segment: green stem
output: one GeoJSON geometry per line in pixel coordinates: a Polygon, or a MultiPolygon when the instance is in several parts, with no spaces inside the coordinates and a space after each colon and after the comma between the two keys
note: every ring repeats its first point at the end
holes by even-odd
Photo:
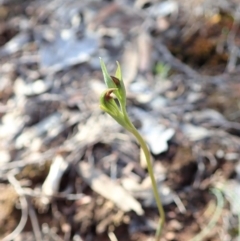
{"type": "Polygon", "coordinates": [[[151,162],[150,153],[148,148],[144,140],[140,134],[129,119],[126,109],[126,93],[123,81],[122,80],[122,76],[120,67],[119,63],[116,72],[116,77],[111,77],[108,73],[104,62],[100,59],[102,71],[103,72],[104,80],[108,88],[100,97],[100,107],[117,121],[121,125],[135,136],[139,143],[145,155],[147,163],[148,172],[150,176],[152,184],[153,191],[157,205],[160,216],[159,226],[156,231],[156,241],[159,241],[160,237],[165,221],[165,215],[162,203],[159,195],[156,181],[153,172],[153,168],[151,162]],[[112,91],[116,96],[118,104],[116,104],[111,96],[112,91]]]}
{"type": "Polygon", "coordinates": [[[147,166],[149,175],[151,180],[152,186],[153,191],[155,199],[159,213],[160,217],[159,223],[158,227],[156,231],[156,241],[159,241],[162,231],[165,221],[165,213],[163,207],[158,191],[156,180],[154,176],[153,169],[151,162],[151,158],[149,150],[143,138],[134,126],[128,117],[126,110],[123,110],[126,122],[128,122],[128,124],[131,128],[132,129],[128,129],[136,138],[138,141],[143,151],[146,158],[147,166]]]}

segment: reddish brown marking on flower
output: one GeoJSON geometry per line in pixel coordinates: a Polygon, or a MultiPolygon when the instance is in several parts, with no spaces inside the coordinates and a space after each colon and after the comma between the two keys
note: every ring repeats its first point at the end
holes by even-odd
{"type": "Polygon", "coordinates": [[[120,84],[120,80],[117,78],[113,76],[110,76],[115,84],[118,85],[120,84]]]}
{"type": "Polygon", "coordinates": [[[112,94],[113,90],[109,90],[107,93],[106,91],[105,98],[107,101],[111,99],[112,99],[111,92],[112,94]]]}

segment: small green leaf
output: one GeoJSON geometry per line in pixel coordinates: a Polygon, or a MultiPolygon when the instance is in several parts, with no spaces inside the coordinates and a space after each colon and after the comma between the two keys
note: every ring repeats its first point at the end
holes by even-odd
{"type": "Polygon", "coordinates": [[[117,62],[117,71],[116,69],[115,77],[119,79],[121,81],[122,81],[122,77],[121,68],[119,63],[117,60],[116,64],[117,62]]]}
{"type": "Polygon", "coordinates": [[[108,72],[104,63],[100,57],[100,62],[103,75],[105,83],[108,88],[117,88],[116,84],[114,82],[108,72]]]}
{"type": "Polygon", "coordinates": [[[125,107],[126,105],[126,92],[124,84],[122,77],[122,74],[120,65],[118,61],[117,62],[117,69],[115,75],[115,79],[116,77],[119,81],[119,84],[117,85],[118,91],[120,95],[120,98],[122,99],[118,100],[122,103],[120,104],[125,107]]]}

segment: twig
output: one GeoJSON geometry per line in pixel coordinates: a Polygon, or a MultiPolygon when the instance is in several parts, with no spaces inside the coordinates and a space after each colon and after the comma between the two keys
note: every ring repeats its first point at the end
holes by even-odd
{"type": "Polygon", "coordinates": [[[200,79],[201,77],[198,73],[187,65],[181,62],[179,59],[175,58],[165,45],[161,43],[157,43],[159,44],[156,44],[158,52],[162,55],[165,61],[172,67],[182,72],[188,76],[195,79],[200,79]]]}
{"type": "Polygon", "coordinates": [[[239,56],[239,49],[235,42],[236,35],[239,29],[240,17],[240,4],[236,9],[234,16],[234,19],[233,26],[228,36],[227,42],[230,50],[229,49],[230,54],[226,68],[226,69],[228,72],[232,72],[235,70],[237,62],[237,60],[239,56]]]}
{"type": "Polygon", "coordinates": [[[91,197],[86,195],[82,193],[73,194],[63,193],[57,193],[50,195],[45,194],[40,191],[42,190],[33,190],[30,188],[22,188],[22,191],[25,196],[32,197],[43,197],[59,199],[76,200],[80,201],[80,200],[85,204],[90,202],[91,198],[91,197]]]}
{"type": "Polygon", "coordinates": [[[174,194],[173,199],[181,214],[182,213],[186,213],[187,211],[187,210],[179,196],[175,193],[175,196],[174,194]]]}
{"type": "Polygon", "coordinates": [[[7,177],[8,177],[8,181],[12,184],[19,196],[20,205],[21,205],[22,214],[21,219],[18,225],[15,229],[14,231],[13,231],[5,237],[2,241],[9,241],[13,240],[21,233],[25,226],[28,218],[28,203],[21,186],[20,184],[12,173],[9,173],[7,177]]]}
{"type": "Polygon", "coordinates": [[[213,194],[216,196],[217,200],[216,208],[211,220],[210,221],[206,227],[198,234],[192,239],[189,241],[201,241],[209,234],[216,224],[220,217],[223,209],[224,203],[224,199],[221,191],[217,189],[212,189],[213,194]]]}
{"type": "Polygon", "coordinates": [[[195,145],[192,149],[193,154],[196,156],[197,168],[197,172],[195,176],[195,179],[193,185],[194,188],[199,188],[201,180],[202,177],[206,168],[204,163],[203,160],[203,154],[199,155],[200,152],[202,152],[201,148],[197,145],[195,145]]]}
{"type": "Polygon", "coordinates": [[[240,241],[240,213],[238,213],[238,241],[240,241]]]}
{"type": "Polygon", "coordinates": [[[27,156],[22,159],[13,161],[13,162],[3,164],[1,167],[1,171],[6,171],[17,168],[22,168],[26,166],[26,165],[33,164],[37,164],[41,163],[42,164],[46,161],[50,159],[55,155],[59,148],[57,147],[58,148],[53,148],[47,151],[41,155],[37,156],[31,156],[31,154],[28,158],[27,156]]]}
{"type": "Polygon", "coordinates": [[[36,214],[35,210],[34,209],[31,204],[31,203],[28,202],[29,206],[29,214],[32,225],[33,230],[36,241],[41,241],[42,239],[42,235],[39,224],[36,214]]]}
{"type": "Polygon", "coordinates": [[[109,232],[108,235],[109,239],[112,241],[118,241],[117,237],[116,236],[113,232],[109,232]]]}
{"type": "Polygon", "coordinates": [[[194,70],[190,67],[182,62],[178,59],[172,55],[172,54],[165,45],[159,42],[156,45],[156,47],[158,51],[163,58],[163,60],[173,68],[183,73],[189,77],[194,79],[195,80],[199,81],[199,83],[216,84],[220,82],[222,82],[224,83],[228,74],[224,74],[213,76],[207,76],[199,74],[198,72],[194,70]]]}

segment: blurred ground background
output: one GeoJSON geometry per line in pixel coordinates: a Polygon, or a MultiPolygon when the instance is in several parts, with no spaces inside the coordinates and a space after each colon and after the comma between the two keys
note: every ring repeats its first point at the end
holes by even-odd
{"type": "Polygon", "coordinates": [[[110,72],[114,73],[117,60],[121,64],[127,91],[128,111],[135,125],[145,138],[151,151],[155,174],[166,212],[167,221],[161,241],[240,240],[240,69],[240,5],[238,0],[191,0],[187,1],[133,0],[99,1],[95,0],[50,0],[46,1],[0,0],[0,236],[0,240],[42,240],[109,241],[152,240],[159,218],[152,193],[144,159],[135,139],[99,109],[99,96],[105,88],[99,62],[99,56],[104,60],[110,72]]]}

